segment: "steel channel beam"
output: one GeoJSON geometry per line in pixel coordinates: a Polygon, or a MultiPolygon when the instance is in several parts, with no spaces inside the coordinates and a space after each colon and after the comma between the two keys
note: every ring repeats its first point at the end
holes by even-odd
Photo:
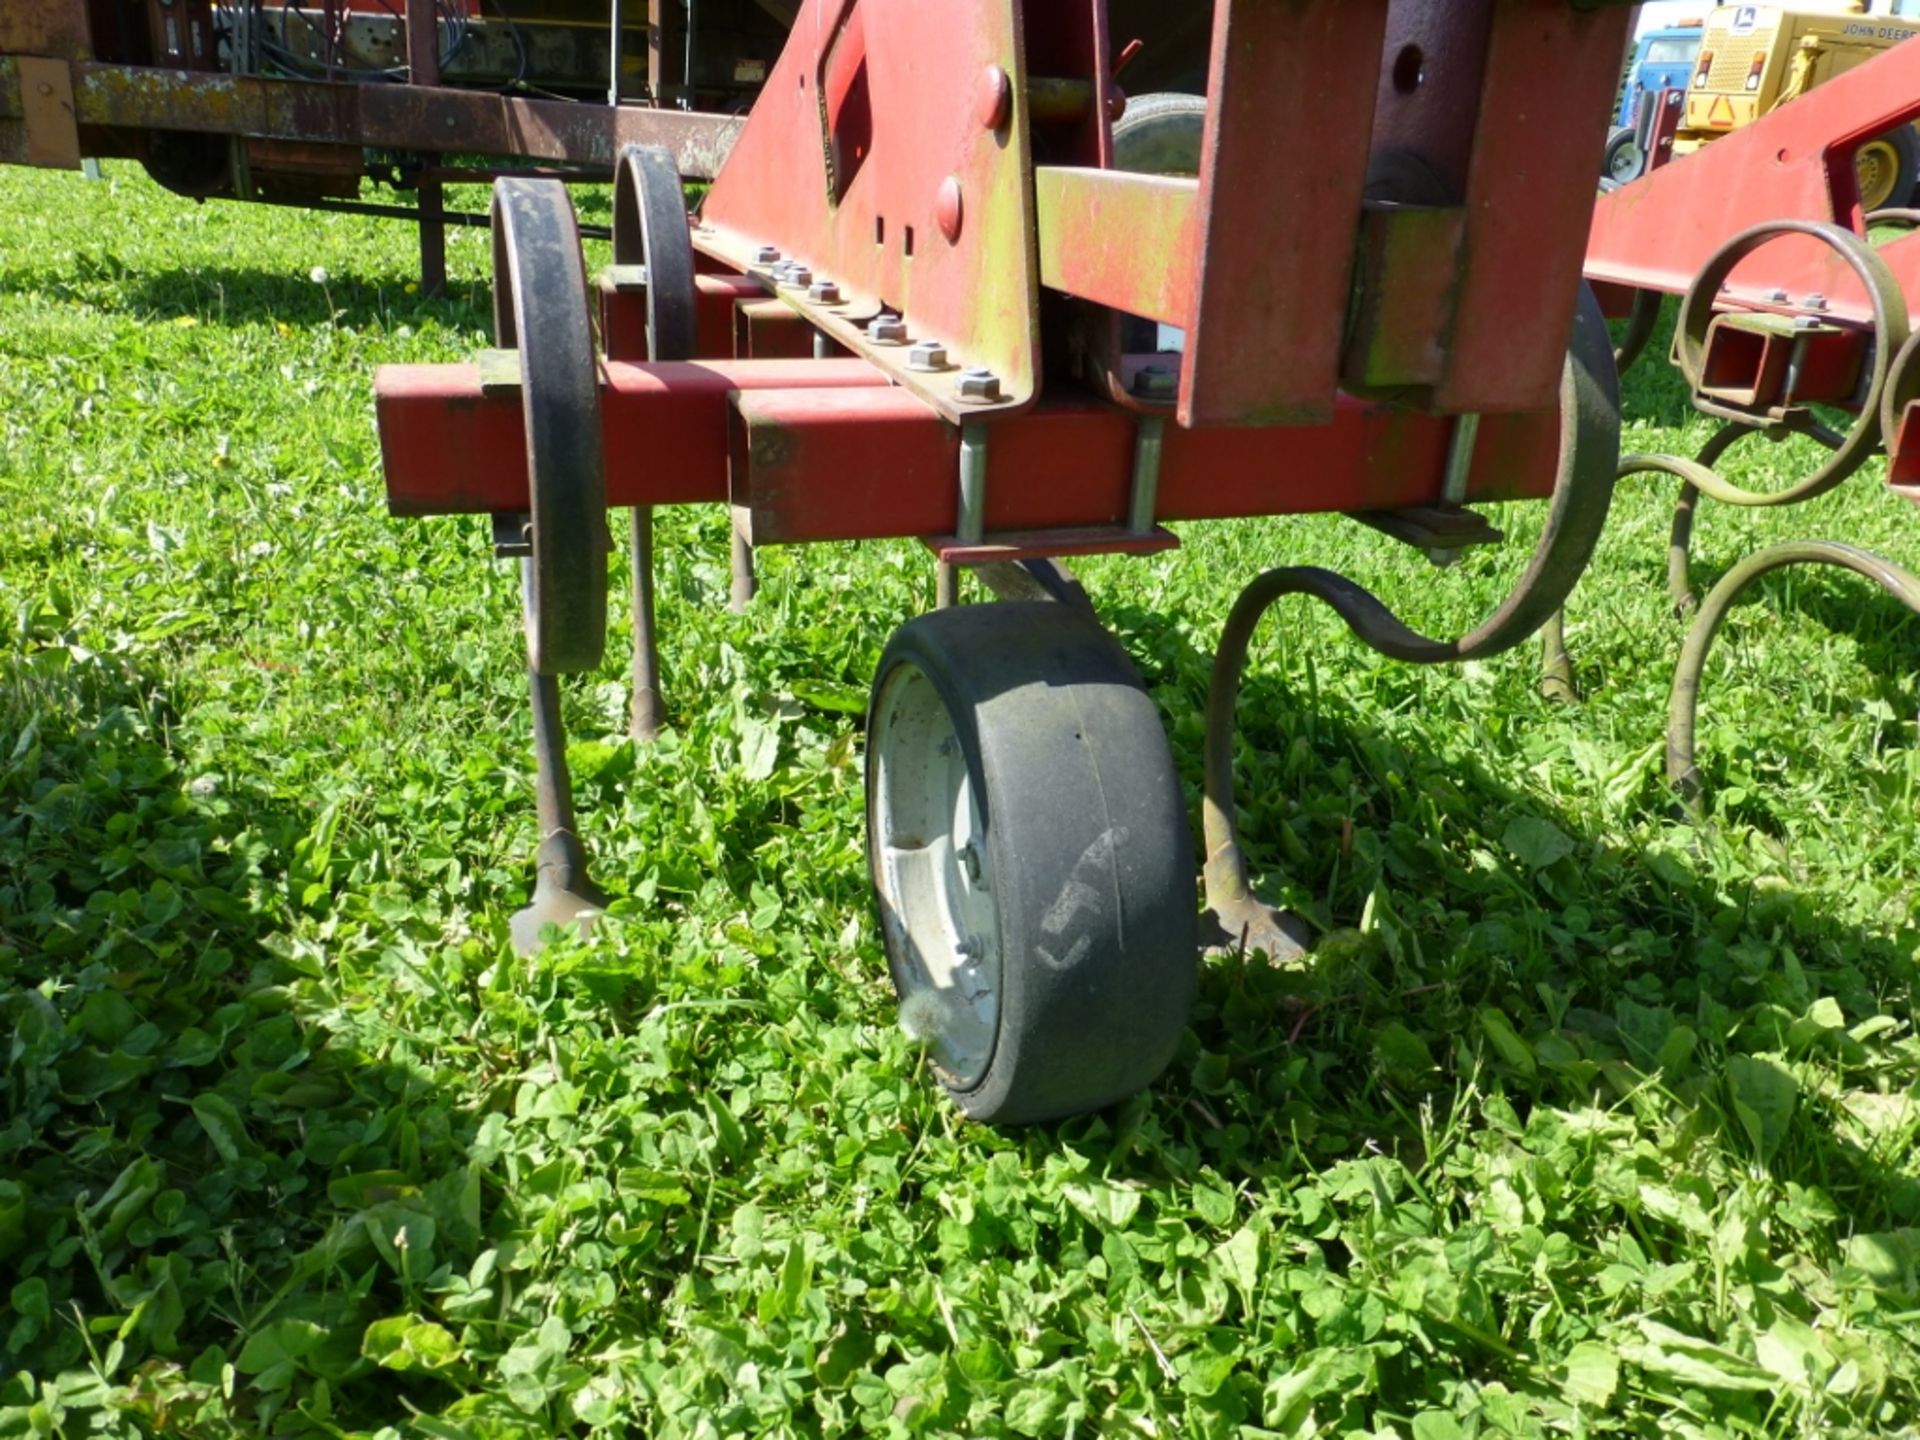
{"type": "MultiPolygon", "coordinates": [[[[946,535],[956,530],[960,432],[860,360],[608,365],[601,397],[609,505],[732,502],[747,516],[755,543],[946,535]]],[[[1193,432],[1168,425],[1162,438],[1155,511],[1159,521],[1405,507],[1439,500],[1455,428],[1449,420],[1343,398],[1330,425],[1289,430],[1281,465],[1271,431],[1230,427],[1193,432]]],[[[487,389],[476,366],[383,366],[375,380],[390,510],[399,516],[524,509],[526,488],[519,402],[511,390],[487,389]]],[[[983,534],[1122,528],[1132,519],[1137,417],[1090,400],[1057,400],[995,424],[983,534]]],[[[1469,501],[1539,497],[1551,489],[1557,455],[1558,413],[1486,416],[1478,432],[1469,501]]]]}
{"type": "MultiPolygon", "coordinates": [[[[489,92],[412,85],[324,83],[89,63],[72,65],[75,114],[81,126],[176,130],[369,147],[511,156],[571,163],[610,174],[620,149],[629,144],[657,145],[672,151],[682,174],[696,179],[715,177],[745,123],[744,118],[503,96],[489,92]]],[[[23,119],[17,60],[0,55],[0,122],[23,119]]],[[[19,127],[0,124],[0,162],[25,163],[19,127]]]]}

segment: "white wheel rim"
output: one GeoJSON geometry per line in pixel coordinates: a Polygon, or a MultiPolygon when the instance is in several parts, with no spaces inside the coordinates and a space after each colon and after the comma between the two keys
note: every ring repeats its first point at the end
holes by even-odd
{"type": "Polygon", "coordinates": [[[999,926],[985,831],[972,774],[948,710],[930,679],[914,665],[902,663],[888,673],[874,711],[872,816],[875,883],[901,998],[903,1027],[923,1042],[950,1085],[962,1090],[978,1084],[991,1060],[999,1023],[1001,976],[999,926]]]}
{"type": "Polygon", "coordinates": [[[1642,156],[1638,144],[1630,142],[1622,145],[1612,153],[1610,168],[1611,177],[1624,183],[1637,178],[1642,167],[1642,156]]]}

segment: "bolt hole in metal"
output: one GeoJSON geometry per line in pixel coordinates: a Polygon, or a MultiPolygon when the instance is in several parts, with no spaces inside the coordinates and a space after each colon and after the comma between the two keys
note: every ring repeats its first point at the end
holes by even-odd
{"type": "Polygon", "coordinates": [[[882,920],[894,945],[903,1029],[923,1043],[949,1085],[962,1090],[978,1084],[991,1061],[999,1022],[1001,965],[998,916],[986,848],[988,840],[967,756],[937,689],[922,670],[905,663],[892,672],[875,708],[875,792],[873,810],[880,828],[878,862],[884,873],[882,920]]]}
{"type": "Polygon", "coordinates": [[[1410,44],[1401,49],[1395,59],[1392,71],[1392,82],[1396,91],[1403,95],[1410,95],[1420,87],[1424,80],[1424,54],[1419,46],[1410,44]]]}

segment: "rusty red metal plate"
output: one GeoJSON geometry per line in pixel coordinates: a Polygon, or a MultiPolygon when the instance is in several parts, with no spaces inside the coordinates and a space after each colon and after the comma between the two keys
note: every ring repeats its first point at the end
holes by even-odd
{"type": "Polygon", "coordinates": [[[1180,547],[1179,537],[1159,525],[1144,533],[1137,534],[1115,526],[989,534],[979,543],[968,543],[952,535],[927,537],[923,541],[941,563],[969,566],[1045,558],[1068,558],[1100,554],[1159,554],[1180,547]]]}
{"type": "Polygon", "coordinates": [[[1444,380],[1433,393],[1434,408],[1451,413],[1541,410],[1554,405],[1572,330],[1587,228],[1605,137],[1604,119],[1615,93],[1631,12],[1621,6],[1582,11],[1563,0],[1503,0],[1494,8],[1464,202],[1466,223],[1461,276],[1444,380]]]}
{"type": "Polygon", "coordinates": [[[790,39],[725,166],[702,205],[695,247],[757,276],[772,273],[757,257],[767,245],[838,285],[838,299],[816,303],[804,288],[784,287],[780,296],[849,349],[862,354],[951,419],[994,418],[1031,402],[1039,386],[1038,285],[1030,242],[1029,125],[1018,0],[928,4],[921,0],[805,0],[790,39]],[[936,373],[909,370],[906,347],[870,346],[859,323],[885,307],[904,317],[909,337],[941,340],[952,363],[936,373]],[[990,66],[1009,76],[1011,101],[998,128],[982,117],[980,86],[990,66]],[[961,400],[957,382],[962,369],[978,365],[994,372],[1002,399],[982,406],[961,400]],[[943,191],[949,224],[942,229],[943,191]]]}
{"type": "Polygon", "coordinates": [[[1194,302],[1179,403],[1181,426],[1324,423],[1333,412],[1356,226],[1361,212],[1387,9],[1386,0],[1218,0],[1213,39],[1209,108],[1203,149],[1198,249],[1181,262],[1194,268],[1194,302]]]}
{"type": "MultiPolygon", "coordinates": [[[[1585,269],[1590,279],[1681,294],[1730,237],[1757,224],[1788,218],[1831,222],[1864,233],[1851,158],[1860,141],[1920,117],[1920,46],[1899,45],[1807,93],[1763,118],[1600,198],[1593,212],[1585,269]]],[[[1765,304],[1771,291],[1782,288],[1795,300],[1810,292],[1825,296],[1833,317],[1863,322],[1872,316],[1863,288],[1829,247],[1810,237],[1785,236],[1743,261],[1729,281],[1729,301],[1765,304]]],[[[1920,297],[1920,242],[1907,237],[1880,250],[1908,295],[1920,297]]]]}

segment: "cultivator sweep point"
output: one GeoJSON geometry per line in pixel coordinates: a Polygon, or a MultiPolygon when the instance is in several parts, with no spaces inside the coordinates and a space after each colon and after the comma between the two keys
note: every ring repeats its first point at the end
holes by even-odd
{"type": "MultiPolygon", "coordinates": [[[[1629,326],[1616,358],[1630,366],[1650,336],[1663,292],[1682,296],[1671,358],[1689,384],[1696,409],[1725,421],[1696,456],[1632,455],[1621,461],[1621,478],[1651,473],[1680,480],[1669,544],[1668,585],[1678,616],[1695,607],[1690,557],[1701,497],[1741,508],[1788,507],[1827,494],[1885,449],[1889,490],[1920,501],[1920,346],[1909,332],[1920,307],[1920,237],[1904,209],[1863,214],[1852,158],[1855,148],[1920,116],[1920,50],[1901,45],[1709,147],[1599,197],[1586,271],[1629,326]],[[1775,442],[1794,436],[1809,437],[1828,453],[1791,484],[1763,491],[1733,483],[1718,468],[1729,451],[1751,437],[1775,442]],[[1891,226],[1908,233],[1870,240],[1891,226]]],[[[1669,731],[1669,777],[1696,812],[1701,806],[1701,781],[1693,765],[1693,727],[1700,676],[1725,609],[1761,576],[1792,564],[1827,564],[1853,570],[1912,606],[1911,578],[1887,561],[1845,544],[1813,541],[1772,546],[1723,575],[1693,619],[1675,679],[1669,731]]],[[[1545,633],[1549,654],[1565,659],[1564,625],[1557,616],[1545,633]]]]}
{"type": "Polygon", "coordinates": [[[1306,566],[1269,571],[1243,592],[1217,659],[1208,716],[1205,873],[1215,939],[1287,955],[1306,943],[1303,927],[1258,902],[1235,828],[1230,747],[1240,676],[1259,615],[1283,593],[1318,595],[1376,650],[1421,664],[1486,655],[1522,642],[1556,611],[1588,561],[1608,508],[1618,455],[1617,389],[1599,309],[1579,300],[1583,213],[1627,13],[1557,0],[1219,0],[1207,107],[1145,105],[1193,121],[1194,174],[1115,169],[1113,55],[1105,4],[805,0],[785,54],[696,217],[685,218],[670,160],[642,151],[621,158],[613,266],[598,286],[601,357],[582,359],[586,287],[557,199],[503,189],[495,277],[511,297],[499,341],[518,361],[383,369],[376,384],[389,502],[395,515],[487,513],[526,557],[542,825],[541,889],[514,934],[595,908],[565,791],[554,674],[597,662],[605,623],[606,505],[634,509],[634,735],[651,736],[667,716],[652,634],[651,506],[711,502],[732,509],[736,606],[752,594],[751,545],[919,537],[937,561],[939,612],[906,622],[887,647],[868,707],[868,851],[892,977],[946,1091],[980,1120],[1034,1121],[1107,1104],[1155,1078],[1181,1034],[1196,967],[1193,844],[1170,749],[1146,690],[1063,562],[1076,555],[1167,551],[1179,520],[1344,511],[1445,561],[1462,546],[1499,540],[1471,503],[1551,498],[1544,535],[1513,596],[1471,634],[1448,642],[1420,636],[1351,580],[1306,566]],[[960,571],[972,570],[1000,600],[956,606],[960,571]],[[547,417],[567,413],[575,449],[559,449],[547,417]]]}

